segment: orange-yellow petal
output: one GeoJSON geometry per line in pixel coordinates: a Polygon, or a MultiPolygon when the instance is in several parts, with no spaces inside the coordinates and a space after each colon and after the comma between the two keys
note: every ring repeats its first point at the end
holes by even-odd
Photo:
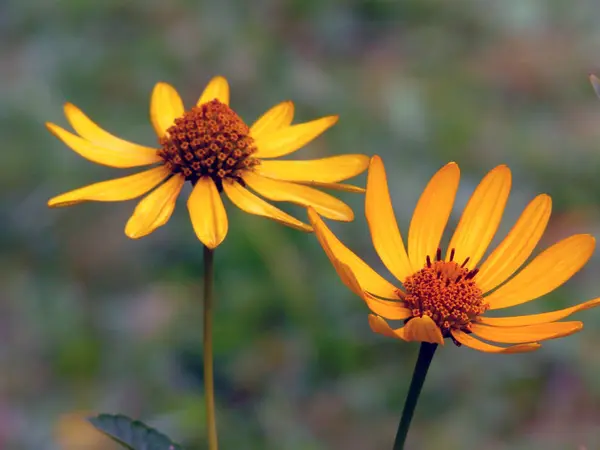
{"type": "Polygon", "coordinates": [[[342,183],[331,183],[311,181],[307,181],[298,183],[304,184],[310,186],[339,191],[345,192],[358,193],[365,193],[366,189],[358,186],[342,183]]]}
{"type": "Polygon", "coordinates": [[[509,347],[499,347],[481,341],[475,338],[471,335],[465,333],[459,330],[452,330],[452,334],[456,341],[466,346],[483,352],[492,353],[503,353],[507,354],[514,353],[521,353],[535,351],[542,346],[538,343],[531,343],[514,345],[509,347]]]}
{"type": "Polygon", "coordinates": [[[154,230],[167,223],[171,216],[175,208],[176,200],[185,182],[185,178],[178,173],[156,189],[139,202],[135,209],[133,214],[128,221],[125,228],[125,234],[132,239],[140,238],[153,232],[154,230]]]}
{"type": "Polygon", "coordinates": [[[507,236],[489,256],[482,265],[475,279],[480,289],[485,293],[496,287],[502,283],[518,270],[531,254],[541,238],[543,234],[551,214],[551,198],[543,194],[538,196],[528,204],[516,223],[507,236]]]}
{"type": "Polygon", "coordinates": [[[417,204],[411,221],[408,238],[408,252],[413,268],[418,269],[424,267],[428,254],[433,260],[438,247],[453,206],[460,179],[460,170],[456,163],[451,162],[438,171],[432,178],[423,192],[417,204]]]}
{"type": "Polygon", "coordinates": [[[124,140],[113,135],[104,130],[95,123],[78,108],[69,102],[64,105],[64,111],[67,119],[73,128],[79,135],[93,144],[99,147],[117,151],[146,153],[152,155],[156,155],[156,149],[143,146],[124,140]]]}
{"type": "Polygon", "coordinates": [[[365,171],[369,164],[369,156],[358,154],[347,154],[319,159],[302,161],[300,160],[287,160],[263,161],[254,169],[261,175],[275,179],[300,182],[311,182],[332,183],[345,180],[353,177],[365,171]]]}
{"type": "Polygon", "coordinates": [[[289,182],[270,179],[256,174],[252,172],[248,172],[243,175],[243,179],[247,185],[265,198],[276,201],[286,201],[295,203],[305,207],[312,206],[320,215],[334,220],[343,221],[349,221],[353,220],[354,216],[352,209],[342,201],[328,194],[306,186],[289,182]]]}
{"type": "Polygon", "coordinates": [[[163,82],[158,82],[154,88],[151,97],[151,106],[150,110],[151,120],[156,133],[159,137],[163,137],[166,133],[167,129],[173,125],[176,118],[181,117],[184,113],[184,105],[177,91],[170,85],[163,82]]]}
{"type": "Polygon", "coordinates": [[[276,221],[284,225],[306,232],[312,232],[312,227],[304,223],[284,212],[255,195],[236,182],[224,182],[223,185],[224,190],[230,200],[240,209],[248,213],[268,218],[276,221]]]}
{"type": "Polygon", "coordinates": [[[369,324],[373,332],[384,335],[384,336],[394,338],[404,339],[403,335],[399,332],[402,328],[396,330],[392,329],[386,321],[382,317],[372,314],[371,313],[368,317],[369,324]]]}
{"type": "Polygon", "coordinates": [[[511,327],[532,325],[553,322],[565,318],[576,312],[600,306],[600,297],[580,304],[560,310],[543,313],[509,317],[492,317],[478,316],[477,321],[482,324],[499,327],[511,327]]]}
{"type": "Polygon", "coordinates": [[[276,105],[263,114],[250,128],[250,134],[254,139],[258,139],[267,135],[275,131],[288,126],[292,123],[294,115],[294,104],[290,101],[286,101],[276,105]]]}
{"type": "Polygon", "coordinates": [[[533,300],[552,291],[564,283],[586,264],[593,252],[595,245],[595,239],[590,235],[581,234],[569,237],[555,244],[540,254],[519,273],[505,284],[485,298],[491,310],[503,308],[520,304],[533,300]]]}
{"type": "Polygon", "coordinates": [[[380,299],[364,291],[362,296],[369,309],[375,313],[389,320],[402,320],[412,316],[412,311],[406,307],[404,303],[398,300],[393,301],[380,299]]]}
{"type": "Polygon", "coordinates": [[[444,345],[444,340],[440,329],[429,316],[424,316],[422,317],[417,317],[410,320],[408,322],[404,327],[398,330],[398,334],[406,341],[413,341],[433,343],[441,345],[444,345]]]}
{"type": "Polygon", "coordinates": [[[87,140],[75,135],[52,123],[47,123],[46,125],[50,132],[62,141],[73,150],[83,157],[93,162],[110,167],[123,168],[137,167],[152,164],[163,160],[158,155],[155,149],[141,147],[134,150],[117,149],[107,148],[92,144],[87,140]]]}
{"type": "Polygon", "coordinates": [[[385,169],[380,156],[374,156],[371,160],[368,174],[365,204],[365,212],[374,247],[382,261],[388,269],[398,280],[402,281],[414,272],[408,257],[395,217],[389,193],[385,169]]]}
{"type": "Polygon", "coordinates": [[[380,297],[393,299],[398,298],[397,289],[391,284],[379,275],[355,254],[344,245],[337,238],[313,209],[308,209],[309,218],[319,241],[332,263],[336,265],[338,261],[348,266],[358,281],[362,289],[380,297]]]}
{"type": "Polygon", "coordinates": [[[227,81],[224,77],[220,76],[215,76],[210,80],[197,102],[197,106],[200,106],[205,103],[209,102],[215,99],[224,104],[229,106],[230,96],[230,91],[229,86],[227,81]]]}
{"type": "Polygon", "coordinates": [[[497,327],[482,325],[475,323],[471,323],[471,331],[480,338],[494,342],[515,344],[522,343],[534,342],[567,336],[579,331],[583,328],[582,322],[576,321],[570,322],[557,322],[515,327],[497,327]]]}
{"type": "Polygon", "coordinates": [[[141,196],[153,188],[166,178],[171,173],[163,166],[159,166],[133,175],[105,181],[97,183],[73,190],[52,198],[48,202],[48,206],[53,207],[68,206],[87,201],[120,201],[129,200],[141,196]]]}
{"type": "Polygon", "coordinates": [[[256,139],[255,144],[258,149],[254,156],[258,158],[273,158],[289,154],[304,146],[313,140],[337,122],[338,116],[328,116],[323,118],[300,124],[284,127],[256,139]]]}
{"type": "Polygon", "coordinates": [[[199,240],[208,248],[213,249],[217,247],[224,239],[228,230],[228,218],[221,197],[213,180],[208,177],[203,177],[198,180],[191,193],[187,203],[193,228],[199,240]]]}
{"type": "Polygon", "coordinates": [[[467,204],[448,248],[446,259],[448,259],[451,251],[455,249],[455,261],[461,264],[469,257],[469,260],[465,267],[474,268],[483,256],[499,225],[511,187],[511,173],[508,167],[501,165],[492,170],[484,177],[472,195],[467,204]]]}

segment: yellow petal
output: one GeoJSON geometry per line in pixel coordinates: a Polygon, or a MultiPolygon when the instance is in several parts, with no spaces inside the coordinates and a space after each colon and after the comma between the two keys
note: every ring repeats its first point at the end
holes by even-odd
{"type": "Polygon", "coordinates": [[[511,184],[511,173],[508,167],[501,165],[490,171],[483,179],[475,190],[467,204],[448,248],[446,259],[448,259],[451,251],[455,249],[455,261],[460,265],[469,257],[466,267],[473,269],[483,256],[499,225],[510,190],[511,184]]]}
{"type": "Polygon", "coordinates": [[[363,292],[363,298],[370,310],[383,317],[390,320],[402,320],[412,316],[412,311],[404,306],[405,304],[400,301],[392,301],[380,299],[368,293],[363,292]]]}
{"type": "Polygon", "coordinates": [[[163,166],[159,166],[133,175],[105,181],[97,183],[73,190],[55,197],[48,201],[48,206],[53,207],[68,206],[87,201],[100,201],[104,202],[129,200],[141,196],[153,188],[166,178],[171,173],[163,166]]]}
{"type": "Polygon", "coordinates": [[[373,244],[380,258],[387,268],[398,280],[402,281],[415,272],[411,266],[395,217],[389,193],[385,169],[380,156],[374,156],[371,160],[368,176],[365,203],[365,212],[371,235],[373,244]]]}
{"type": "Polygon", "coordinates": [[[485,293],[496,287],[502,283],[518,270],[531,254],[541,238],[543,234],[551,214],[551,198],[543,193],[531,201],[507,236],[485,261],[475,279],[480,289],[485,293]]]}
{"type": "Polygon", "coordinates": [[[128,221],[125,228],[125,234],[129,237],[135,239],[140,238],[149,234],[159,227],[167,223],[174,210],[177,198],[182,188],[185,181],[184,177],[179,174],[172,177],[140,201],[136,207],[133,214],[128,221]]]}
{"type": "Polygon", "coordinates": [[[345,192],[358,193],[365,193],[366,189],[358,186],[342,183],[334,183],[316,182],[300,182],[299,183],[311,186],[345,192]]]}
{"type": "Polygon", "coordinates": [[[95,145],[84,139],[71,133],[56,125],[48,122],[46,125],[50,132],[62,141],[73,150],[83,157],[93,162],[110,167],[123,168],[137,167],[152,164],[162,160],[155,149],[141,147],[134,150],[114,149],[106,148],[95,145]]]}
{"type": "Polygon", "coordinates": [[[176,118],[181,117],[184,113],[184,108],[182,100],[176,90],[170,85],[163,82],[159,82],[154,87],[151,98],[151,120],[154,127],[155,131],[159,137],[163,137],[166,133],[167,129],[173,125],[176,118]]]}
{"type": "Polygon", "coordinates": [[[417,204],[411,221],[408,238],[408,252],[413,268],[418,269],[424,267],[428,254],[433,259],[439,246],[440,241],[452,209],[460,178],[460,171],[458,165],[452,162],[440,169],[432,178],[423,192],[417,204]]]}
{"type": "Polygon", "coordinates": [[[483,352],[492,353],[503,353],[507,354],[514,353],[521,353],[535,351],[542,346],[538,343],[531,343],[514,345],[509,347],[500,347],[485,343],[459,330],[452,330],[453,337],[460,343],[466,346],[483,352]]]}
{"type": "Polygon", "coordinates": [[[384,335],[384,336],[394,338],[405,339],[399,332],[401,328],[396,330],[392,329],[386,321],[381,317],[377,316],[373,314],[368,315],[369,324],[373,332],[384,335]]]}
{"type": "Polygon", "coordinates": [[[263,200],[246,189],[236,182],[225,182],[223,185],[224,190],[230,200],[240,209],[248,213],[268,218],[276,221],[284,225],[306,232],[312,232],[312,227],[300,221],[263,200]]]}
{"type": "Polygon", "coordinates": [[[282,156],[293,152],[304,146],[313,140],[337,122],[339,116],[328,116],[323,118],[300,124],[290,126],[282,128],[256,139],[255,144],[258,149],[254,156],[258,158],[272,158],[282,156]]]}
{"type": "Polygon", "coordinates": [[[274,131],[289,126],[292,122],[294,114],[294,104],[290,101],[286,101],[276,105],[263,114],[251,127],[250,134],[255,140],[265,136],[274,131]]]}
{"type": "Polygon", "coordinates": [[[565,322],[545,323],[541,324],[517,327],[493,327],[481,325],[475,323],[471,324],[471,331],[476,335],[486,340],[503,343],[525,343],[552,339],[567,336],[579,331],[583,328],[582,322],[576,321],[571,322],[565,322]]]}
{"type": "Polygon", "coordinates": [[[243,179],[248,186],[264,197],[271,200],[292,202],[306,207],[311,206],[321,215],[334,220],[345,221],[349,221],[353,220],[354,216],[352,209],[342,201],[328,194],[306,186],[289,182],[270,179],[256,174],[252,172],[248,172],[243,175],[243,179]]]}
{"type": "Polygon", "coordinates": [[[530,325],[553,322],[565,318],[576,312],[596,307],[600,305],[600,297],[568,308],[560,310],[537,314],[508,317],[500,317],[502,318],[481,316],[476,320],[481,324],[499,327],[513,327],[530,325]]]}
{"type": "Polygon", "coordinates": [[[152,155],[156,155],[156,149],[143,146],[121,139],[109,133],[101,128],[96,124],[78,108],[74,105],[70,103],[66,103],[64,107],[65,114],[70,124],[77,133],[86,140],[95,145],[104,148],[117,151],[128,152],[135,152],[146,153],[152,155]]]}
{"type": "Polygon", "coordinates": [[[366,155],[354,154],[347,154],[314,160],[298,161],[289,160],[277,161],[261,161],[260,165],[256,166],[256,170],[259,174],[270,178],[282,180],[302,182],[311,182],[332,183],[345,180],[353,177],[365,171],[369,164],[369,159],[366,155]]]}
{"type": "Polygon", "coordinates": [[[398,298],[397,289],[378,274],[355,254],[339,241],[313,209],[309,207],[308,212],[310,221],[314,228],[317,237],[321,245],[329,258],[334,265],[338,261],[348,266],[356,277],[362,289],[380,297],[389,298],[398,298]]]}
{"type": "Polygon", "coordinates": [[[505,284],[488,296],[486,298],[491,310],[504,308],[524,303],[544,295],[552,291],[564,283],[586,264],[593,252],[595,245],[595,239],[590,235],[581,234],[569,237],[555,244],[540,254],[519,273],[505,284]]]}
{"type": "Polygon", "coordinates": [[[439,328],[429,316],[425,316],[421,317],[417,317],[410,320],[408,322],[404,327],[397,331],[405,341],[413,341],[434,343],[444,345],[444,340],[439,328]]]}
{"type": "Polygon", "coordinates": [[[224,239],[228,230],[228,220],[226,212],[219,193],[213,180],[208,177],[203,177],[198,180],[191,193],[187,203],[188,208],[195,233],[201,242],[208,248],[213,249],[217,247],[224,239]]]}
{"type": "Polygon", "coordinates": [[[227,81],[224,77],[220,76],[216,76],[211,79],[201,95],[197,102],[197,106],[201,106],[203,104],[211,101],[215,99],[224,104],[229,106],[230,96],[230,91],[229,86],[227,81]]]}

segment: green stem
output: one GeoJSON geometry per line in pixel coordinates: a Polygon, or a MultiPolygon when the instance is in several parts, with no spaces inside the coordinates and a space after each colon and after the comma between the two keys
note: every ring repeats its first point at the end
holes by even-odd
{"type": "Polygon", "coordinates": [[[207,432],[208,436],[209,450],[217,450],[218,446],[215,407],[213,364],[212,327],[213,299],[214,259],[214,252],[209,248],[204,245],[204,286],[203,319],[203,339],[204,361],[204,377],[205,399],[207,422],[207,432]]]}
{"type": "Polygon", "coordinates": [[[393,450],[403,450],[416,405],[430,365],[438,344],[434,344],[422,342],[420,348],[418,357],[413,374],[411,382],[404,406],[401,419],[398,428],[393,448],[393,450]]]}

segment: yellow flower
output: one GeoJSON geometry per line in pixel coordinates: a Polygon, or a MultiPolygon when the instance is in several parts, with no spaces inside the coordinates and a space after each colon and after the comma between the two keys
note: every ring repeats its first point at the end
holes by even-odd
{"type": "Polygon", "coordinates": [[[479,264],[498,228],[511,187],[511,172],[507,166],[498,166],[486,175],[469,199],[443,258],[439,245],[454,203],[460,176],[459,167],[454,163],[450,163],[437,172],[428,184],[418,202],[411,221],[406,250],[393,213],[384,166],[380,158],[376,156],[371,159],[368,176],[365,209],[374,247],[385,266],[403,285],[402,290],[385,280],[337,239],[314,210],[309,209],[309,216],[319,240],[341,279],[351,290],[363,299],[374,314],[369,316],[369,323],[374,332],[399,339],[444,344],[444,338],[485,352],[508,353],[532,351],[540,347],[539,341],[566,336],[583,329],[580,321],[556,322],[577,311],[599,306],[600,298],[561,310],[539,314],[510,317],[488,317],[485,312],[522,304],[538,298],[556,289],[583,267],[593,253],[595,241],[592,236],[585,234],[571,236],[546,249],[514,276],[531,254],[542,236],[551,213],[551,198],[543,193],[529,203],[507,236],[483,262],[479,264]],[[405,320],[405,327],[393,329],[385,320],[405,320]],[[475,336],[488,341],[518,345],[499,347],[479,340],[475,336]]]}
{"type": "Polygon", "coordinates": [[[76,152],[90,161],[111,167],[126,168],[151,165],[155,167],[133,175],[89,185],[52,198],[48,203],[51,207],[71,205],[86,201],[120,201],[132,199],[153,191],[139,202],[125,228],[126,235],[132,238],[141,238],[168,222],[175,207],[176,200],[185,182],[190,181],[193,187],[187,203],[193,227],[199,239],[209,248],[215,248],[222,242],[228,232],[228,219],[220,194],[223,190],[234,205],[249,213],[270,218],[291,227],[310,232],[311,227],[280,210],[251,192],[247,187],[269,200],[291,202],[304,206],[311,206],[323,216],[339,221],[351,221],[354,216],[350,207],[338,199],[309,186],[357,192],[365,191],[360,188],[338,183],[366,171],[369,161],[365,155],[350,154],[306,161],[276,161],[272,159],[294,152],[314,139],[337,122],[337,116],[330,116],[291,126],[295,108],[292,102],[283,102],[270,109],[249,128],[229,106],[229,85],[224,77],[215,77],[208,84],[195,106],[186,111],[176,89],[165,83],[158,83],[152,93],[150,110],[151,120],[158,137],[160,148],[156,149],[125,141],[103,130],[74,105],[67,103],[64,108],[67,119],[77,134],[73,134],[52,123],[46,124],[50,131],[76,152]]]}

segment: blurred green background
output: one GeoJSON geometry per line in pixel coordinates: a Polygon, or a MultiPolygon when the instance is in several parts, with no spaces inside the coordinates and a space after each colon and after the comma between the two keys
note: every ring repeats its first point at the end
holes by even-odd
{"type": "MultiPolygon", "coordinates": [[[[205,449],[201,341],[202,247],[193,234],[183,198],[169,224],[141,241],[127,240],[122,229],[136,202],[89,204],[50,211],[46,199],[69,189],[127,173],[86,162],[44,130],[45,120],[65,126],[62,104],[70,100],[110,132],[139,143],[157,145],[148,116],[149,94],[157,80],[171,82],[190,106],[213,75],[225,75],[231,84],[233,108],[249,123],[274,104],[289,99],[297,104],[297,122],[339,112],[341,122],[295,156],[305,159],[344,153],[381,154],[386,164],[398,220],[405,233],[417,198],[431,174],[451,159],[460,163],[462,178],[451,227],[481,176],[497,164],[506,163],[513,169],[513,190],[499,237],[507,231],[527,202],[542,191],[554,199],[554,213],[541,247],[574,233],[599,231],[600,104],[587,80],[588,72],[600,71],[600,7],[596,0],[479,0],[350,0],[160,1],[6,0],[0,3],[0,288],[0,449],[109,450],[73,416],[85,412],[122,412],[154,425],[190,448],[205,449]]],[[[314,237],[239,212],[229,204],[230,234],[216,252],[217,297],[215,332],[220,441],[223,449],[263,450],[390,449],[418,348],[370,333],[365,305],[344,288],[314,237]]],[[[591,310],[574,316],[587,324],[583,333],[545,344],[541,351],[526,355],[489,355],[448,345],[435,357],[409,438],[410,449],[600,449],[600,311],[591,310]]],[[[559,291],[511,313],[536,312],[564,307],[600,295],[598,256],[559,291]]],[[[374,266],[383,270],[370,244],[360,194],[339,194],[356,209],[355,223],[331,225],[342,239],[374,266]]],[[[304,210],[288,209],[305,219],[304,210]]]]}

